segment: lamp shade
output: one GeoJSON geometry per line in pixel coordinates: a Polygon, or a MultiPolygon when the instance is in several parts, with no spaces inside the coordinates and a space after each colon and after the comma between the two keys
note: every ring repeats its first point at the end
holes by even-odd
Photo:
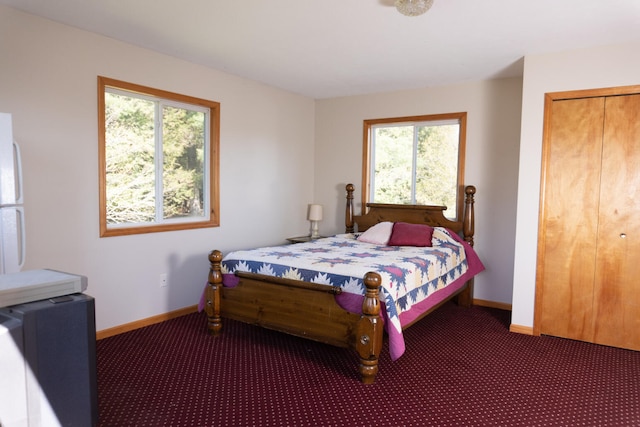
{"type": "Polygon", "coordinates": [[[308,214],[307,219],[311,221],[321,221],[323,216],[323,209],[322,205],[316,204],[310,204],[308,208],[308,214]]]}

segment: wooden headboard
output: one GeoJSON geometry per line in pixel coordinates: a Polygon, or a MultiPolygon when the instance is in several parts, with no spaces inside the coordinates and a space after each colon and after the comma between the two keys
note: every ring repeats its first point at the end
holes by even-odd
{"type": "Polygon", "coordinates": [[[383,221],[412,223],[446,227],[460,234],[466,242],[473,246],[474,240],[474,196],[477,189],[473,186],[465,186],[465,193],[463,217],[457,221],[452,221],[444,216],[445,206],[412,205],[403,205],[370,203],[366,204],[367,212],[362,215],[354,215],[353,194],[355,188],[353,184],[347,184],[346,188],[347,196],[345,220],[345,228],[347,233],[353,233],[357,224],[357,231],[361,232],[378,223],[383,221]]]}

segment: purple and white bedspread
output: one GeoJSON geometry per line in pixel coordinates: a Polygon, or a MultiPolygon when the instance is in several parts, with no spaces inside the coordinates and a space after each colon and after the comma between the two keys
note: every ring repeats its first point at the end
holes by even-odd
{"type": "Polygon", "coordinates": [[[460,289],[466,281],[485,268],[472,248],[455,233],[440,227],[435,227],[431,247],[395,246],[383,246],[358,241],[354,234],[342,234],[305,243],[237,251],[227,254],[222,261],[223,286],[235,286],[239,279],[232,274],[238,271],[255,273],[340,287],[343,292],[336,296],[337,303],[348,311],[360,314],[365,291],[363,276],[370,271],[378,272],[382,279],[380,298],[383,318],[389,338],[391,359],[395,360],[404,353],[405,347],[402,331],[402,326],[414,320],[422,313],[460,289]]]}

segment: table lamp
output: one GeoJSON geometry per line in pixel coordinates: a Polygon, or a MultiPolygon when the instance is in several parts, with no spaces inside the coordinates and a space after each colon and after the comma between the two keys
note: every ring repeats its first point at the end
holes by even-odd
{"type": "Polygon", "coordinates": [[[323,209],[322,205],[316,204],[310,204],[308,207],[308,213],[307,218],[311,224],[311,228],[310,226],[311,231],[310,235],[311,239],[316,239],[320,237],[318,230],[318,222],[322,220],[323,213],[323,209]]]}

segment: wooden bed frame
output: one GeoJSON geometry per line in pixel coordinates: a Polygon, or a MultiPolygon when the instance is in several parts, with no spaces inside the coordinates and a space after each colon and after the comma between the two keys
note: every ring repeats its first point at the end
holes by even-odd
{"type": "MultiPolygon", "coordinates": [[[[337,287],[243,272],[235,273],[240,280],[236,287],[226,287],[222,285],[221,263],[223,256],[220,251],[214,250],[209,254],[210,268],[206,290],[205,310],[208,318],[208,332],[215,336],[222,332],[222,317],[248,323],[337,346],[356,349],[360,359],[359,370],[363,383],[370,384],[374,382],[378,371],[378,360],[383,340],[383,324],[380,314],[379,291],[381,277],[376,272],[369,272],[363,278],[366,289],[361,315],[346,311],[337,304],[334,296],[342,291],[337,287]]],[[[346,233],[354,232],[354,225],[361,232],[381,221],[418,223],[446,227],[460,234],[469,244],[473,245],[474,225],[474,201],[475,187],[469,185],[465,189],[464,211],[463,218],[453,222],[444,216],[445,207],[439,206],[367,204],[368,212],[358,216],[354,215],[353,198],[354,186],[349,183],[346,187],[346,233]]],[[[460,305],[471,306],[473,283],[471,279],[462,289],[448,299],[457,297],[460,305]]],[[[437,308],[440,304],[423,314],[420,318],[437,308]]]]}

